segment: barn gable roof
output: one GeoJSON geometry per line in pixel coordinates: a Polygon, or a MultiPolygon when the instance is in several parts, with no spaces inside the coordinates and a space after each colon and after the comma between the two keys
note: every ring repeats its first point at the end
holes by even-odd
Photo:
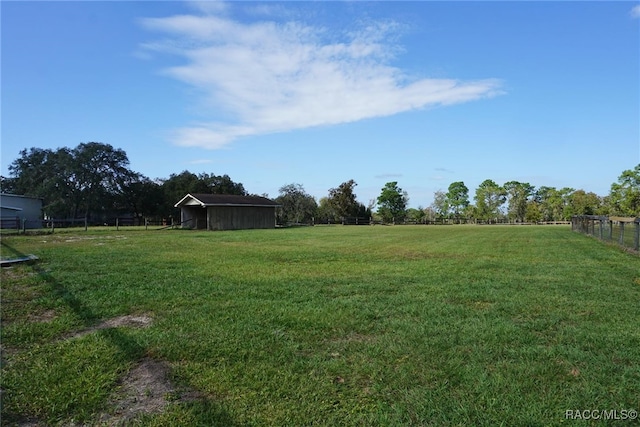
{"type": "Polygon", "coordinates": [[[175,207],[190,206],[199,206],[203,207],[216,206],[236,206],[259,207],[274,207],[281,206],[277,203],[264,197],[258,196],[246,196],[222,194],[188,194],[173,206],[175,207]]]}

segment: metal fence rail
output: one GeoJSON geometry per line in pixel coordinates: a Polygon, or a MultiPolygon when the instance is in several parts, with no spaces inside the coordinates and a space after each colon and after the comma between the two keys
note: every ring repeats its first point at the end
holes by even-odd
{"type": "Polygon", "coordinates": [[[572,230],[593,236],[602,240],[616,243],[626,248],[632,249],[635,251],[640,251],[640,218],[624,217],[615,217],[587,215],[577,216],[572,217],[572,230]]]}

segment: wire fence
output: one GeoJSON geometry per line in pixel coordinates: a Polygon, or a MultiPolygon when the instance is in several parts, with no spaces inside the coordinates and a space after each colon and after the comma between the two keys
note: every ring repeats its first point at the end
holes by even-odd
{"type": "Polygon", "coordinates": [[[572,230],[574,231],[593,236],[601,240],[613,242],[619,245],[637,252],[640,251],[640,218],[624,217],[613,217],[589,215],[577,216],[572,217],[572,230]]]}
{"type": "Polygon", "coordinates": [[[0,229],[2,234],[48,233],[53,233],[55,230],[62,229],[78,228],[86,230],[90,227],[93,228],[99,227],[120,229],[125,228],[129,228],[160,229],[176,227],[178,224],[172,219],[158,219],[142,218],[120,217],[109,218],[103,221],[90,221],[84,218],[76,219],[59,219],[31,220],[17,217],[15,218],[5,218],[0,218],[0,229]]]}

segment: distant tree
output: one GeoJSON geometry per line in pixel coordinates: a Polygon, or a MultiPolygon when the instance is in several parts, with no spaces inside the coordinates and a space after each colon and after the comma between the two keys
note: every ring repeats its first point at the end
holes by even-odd
{"type": "Polygon", "coordinates": [[[430,206],[438,217],[444,218],[448,216],[449,212],[449,201],[447,197],[447,194],[440,190],[434,193],[434,200],[430,206]]]}
{"type": "Polygon", "coordinates": [[[4,193],[13,194],[17,194],[16,187],[16,180],[15,178],[5,177],[0,175],[0,192],[4,193]]]}
{"type": "Polygon", "coordinates": [[[173,207],[179,201],[187,194],[208,193],[209,188],[206,182],[199,179],[197,175],[186,170],[178,174],[170,174],[169,178],[160,180],[165,204],[162,214],[163,217],[179,217],[180,213],[179,209],[173,207]]]}
{"type": "Polygon", "coordinates": [[[532,199],[527,202],[525,216],[525,221],[534,223],[542,221],[543,218],[540,206],[540,203],[532,199]]]}
{"type": "Polygon", "coordinates": [[[382,218],[384,222],[400,221],[404,219],[408,202],[408,194],[399,187],[398,187],[397,182],[389,182],[382,188],[380,196],[377,197],[378,205],[378,213],[382,218]]]}
{"type": "Polygon", "coordinates": [[[420,207],[416,208],[411,208],[407,209],[407,219],[414,222],[418,223],[422,223],[425,221],[426,217],[426,213],[424,209],[425,208],[420,207]]]}
{"type": "Polygon", "coordinates": [[[504,188],[495,183],[493,180],[487,179],[480,184],[476,191],[475,199],[478,218],[490,222],[496,220],[502,216],[501,207],[506,202],[506,193],[504,188]]]}
{"type": "Polygon", "coordinates": [[[571,216],[576,215],[596,215],[601,213],[602,209],[602,198],[592,192],[588,193],[580,189],[571,193],[569,197],[569,205],[567,209],[568,212],[571,216]]]}
{"type": "Polygon", "coordinates": [[[282,224],[293,223],[309,223],[315,215],[318,207],[316,201],[311,195],[307,194],[301,184],[292,183],[284,186],[279,189],[280,195],[274,200],[282,206],[278,210],[278,222],[282,224]]]}
{"type": "Polygon", "coordinates": [[[339,221],[339,218],[330,202],[329,201],[328,197],[324,197],[319,200],[317,211],[316,210],[316,215],[319,221],[324,222],[331,222],[335,223],[339,221]]]}
{"type": "Polygon", "coordinates": [[[161,185],[141,175],[137,175],[135,179],[123,186],[122,206],[124,211],[132,213],[137,221],[142,224],[145,217],[161,217],[166,210],[165,206],[166,204],[161,185]]]}
{"type": "Polygon", "coordinates": [[[124,185],[135,177],[135,173],[129,169],[129,162],[125,152],[110,145],[98,142],[88,142],[71,149],[65,147],[55,150],[34,148],[22,150],[19,157],[10,165],[9,169],[14,181],[14,189],[17,193],[41,197],[44,201],[43,209],[46,215],[54,217],[98,217],[114,209],[122,195],[124,185]]]}
{"type": "Polygon", "coordinates": [[[465,209],[463,213],[464,217],[468,220],[466,221],[471,221],[472,223],[476,223],[478,218],[478,211],[475,205],[471,204],[469,204],[465,209]]]}
{"type": "Polygon", "coordinates": [[[234,182],[227,174],[219,176],[212,174],[203,173],[198,175],[198,179],[202,181],[206,184],[207,189],[206,193],[213,194],[247,195],[248,194],[244,188],[243,184],[234,182]]]}
{"type": "Polygon", "coordinates": [[[248,195],[242,184],[233,182],[228,175],[218,176],[212,174],[202,173],[197,175],[186,170],[178,174],[171,174],[168,179],[160,180],[166,205],[162,216],[170,216],[177,217],[180,211],[172,206],[188,194],[200,193],[207,194],[225,194],[248,195]]]}
{"type": "Polygon", "coordinates": [[[541,186],[534,194],[533,199],[539,206],[542,217],[542,221],[561,221],[570,219],[571,216],[569,207],[570,196],[575,190],[572,188],[565,187],[559,190],[554,187],[541,186]]]}
{"type": "Polygon", "coordinates": [[[613,215],[640,217],[640,163],[634,169],[626,170],[618,177],[618,182],[611,185],[611,190],[609,196],[610,209],[613,215]]]}
{"type": "Polygon", "coordinates": [[[357,184],[352,178],[351,180],[342,183],[336,188],[330,188],[327,200],[333,211],[338,217],[350,217],[357,216],[361,208],[359,203],[357,201],[354,193],[354,189],[357,184]]]}
{"type": "Polygon", "coordinates": [[[570,206],[571,202],[571,195],[574,193],[575,189],[568,187],[564,187],[557,191],[560,199],[561,209],[561,214],[559,220],[563,220],[565,221],[570,220],[572,215],[570,206]]]}
{"type": "Polygon", "coordinates": [[[96,213],[106,213],[103,207],[116,204],[116,200],[122,193],[124,184],[135,177],[135,173],[129,169],[129,161],[124,150],[114,148],[110,145],[97,142],[90,142],[80,144],[72,150],[73,163],[71,169],[72,173],[70,183],[73,189],[73,193],[80,195],[80,203],[84,210],[84,218],[89,217],[91,212],[96,213]]]}
{"type": "Polygon", "coordinates": [[[430,207],[424,208],[425,220],[430,221],[435,221],[437,214],[435,210],[434,210],[432,206],[428,206],[430,207]]]}
{"type": "Polygon", "coordinates": [[[516,181],[510,181],[505,183],[503,187],[506,193],[508,206],[507,211],[507,215],[510,220],[524,222],[527,211],[527,204],[530,198],[533,194],[535,190],[535,187],[528,183],[524,183],[516,181]]]}
{"type": "Polygon", "coordinates": [[[601,205],[597,213],[597,215],[603,215],[605,216],[612,215],[612,211],[613,209],[610,195],[606,195],[606,196],[601,197],[601,205]]]}
{"type": "Polygon", "coordinates": [[[460,215],[469,204],[469,190],[462,181],[452,183],[448,188],[448,192],[446,194],[447,201],[449,206],[453,212],[455,217],[459,222],[460,215]]]}
{"type": "Polygon", "coordinates": [[[71,190],[68,184],[69,179],[71,160],[70,150],[66,148],[55,150],[35,148],[20,150],[20,156],[10,164],[9,169],[12,185],[11,191],[17,194],[39,197],[43,199],[43,209],[46,215],[61,218],[66,218],[74,215],[74,205],[71,190]]]}

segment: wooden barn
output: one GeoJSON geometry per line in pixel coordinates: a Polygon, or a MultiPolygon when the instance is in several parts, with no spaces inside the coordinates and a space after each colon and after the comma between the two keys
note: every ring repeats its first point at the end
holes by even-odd
{"type": "Polygon", "coordinates": [[[275,228],[276,221],[275,210],[278,204],[270,199],[258,196],[247,196],[216,194],[188,194],[174,205],[181,209],[181,222],[183,228],[218,230],[258,229],[275,228]]]}

